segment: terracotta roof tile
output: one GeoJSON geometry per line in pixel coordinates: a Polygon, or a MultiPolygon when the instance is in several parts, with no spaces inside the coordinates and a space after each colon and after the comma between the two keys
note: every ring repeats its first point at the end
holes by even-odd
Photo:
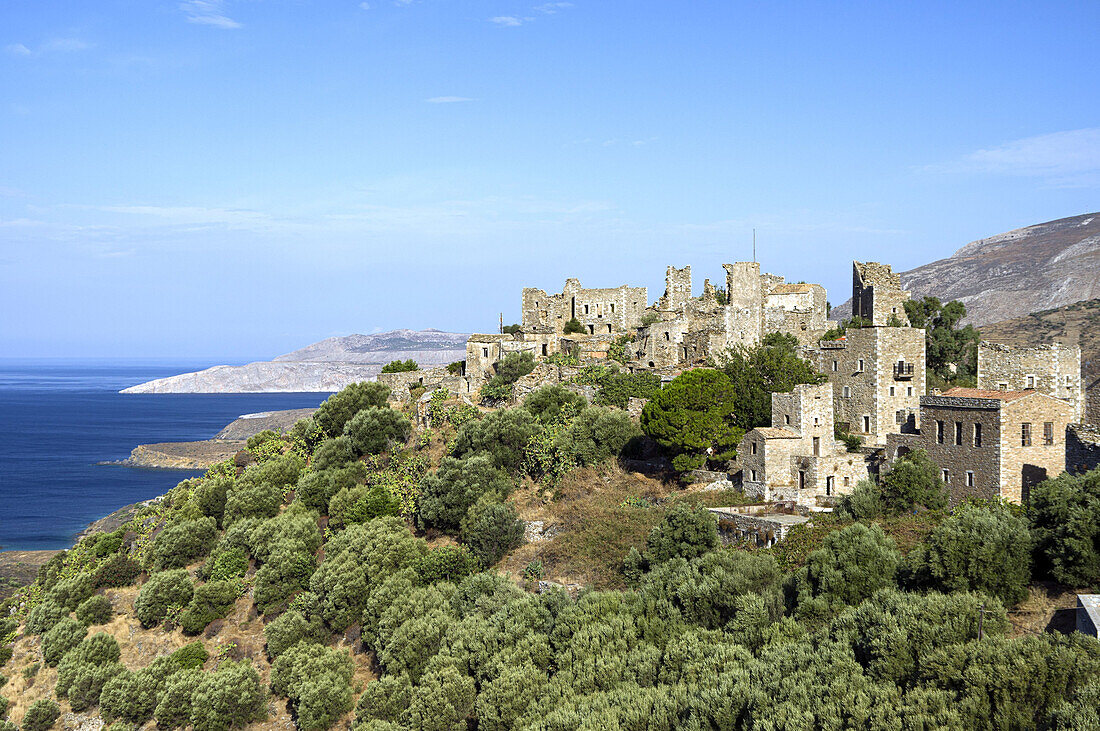
{"type": "Polygon", "coordinates": [[[1013,391],[956,387],[948,390],[942,393],[943,396],[970,398],[993,399],[1008,402],[1014,401],[1037,392],[1033,390],[1013,391]]]}

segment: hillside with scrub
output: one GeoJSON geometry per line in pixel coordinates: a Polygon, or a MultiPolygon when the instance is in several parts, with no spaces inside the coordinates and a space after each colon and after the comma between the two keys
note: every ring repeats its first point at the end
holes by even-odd
{"type": "Polygon", "coordinates": [[[742,435],[770,419],[770,394],[819,378],[782,336],[734,354],[719,367],[693,369],[662,386],[659,378],[602,367],[583,370],[581,383],[540,387],[517,402],[511,387],[534,365],[516,354],[478,404],[438,388],[430,397],[393,401],[388,387],[371,381],[348,386],[284,434],[269,431],[253,436],[235,457],[180,485],[114,532],[92,535],[44,565],[35,581],[4,602],[0,731],[82,728],[267,728],[460,731],[610,729],[1080,729],[1100,727],[1100,641],[1063,630],[1068,590],[1100,586],[1100,472],[1054,478],[1034,488],[1028,509],[997,502],[968,502],[950,510],[938,468],[919,450],[900,460],[878,483],[863,482],[829,514],[819,514],[771,548],[722,541],[712,508],[749,502],[737,489],[687,483],[684,471],[730,459],[742,435]],[[623,410],[630,398],[649,399],[638,419],[623,410]],[[585,386],[592,401],[566,386],[585,386]]]}

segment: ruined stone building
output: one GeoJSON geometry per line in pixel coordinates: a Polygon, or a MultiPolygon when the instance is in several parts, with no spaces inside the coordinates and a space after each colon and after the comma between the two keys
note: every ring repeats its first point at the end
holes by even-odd
{"type": "Polygon", "coordinates": [[[749,431],[738,446],[736,468],[740,470],[744,494],[766,501],[791,500],[804,505],[817,505],[821,500],[851,492],[858,481],[868,478],[868,469],[863,453],[848,453],[845,446],[834,438],[833,387],[831,383],[797,385],[791,393],[777,393],[772,396],[772,426],[755,428],[749,431]]]}
{"type": "Polygon", "coordinates": [[[1034,390],[1019,391],[954,388],[940,394],[921,398],[920,430],[916,433],[890,435],[887,442],[887,458],[891,461],[914,449],[923,449],[940,468],[954,505],[968,498],[1002,498],[1018,504],[1026,503],[1030,488],[1049,477],[1055,477],[1066,469],[1066,433],[1072,418],[1072,406],[1065,401],[1034,390]]]}
{"type": "Polygon", "coordinates": [[[891,266],[875,262],[853,262],[853,288],[852,311],[853,317],[871,321],[872,326],[906,326],[910,324],[903,304],[911,298],[911,293],[902,289],[899,274],[893,272],[891,266]]]}
{"type": "Polygon", "coordinates": [[[762,273],[757,262],[725,264],[726,302],[720,304],[716,288],[706,279],[701,296],[694,297],[691,267],[667,267],[665,293],[650,307],[646,287],[582,288],[578,279],[568,278],[561,294],[550,295],[538,288],[523,289],[521,332],[513,334],[473,334],[467,344],[466,374],[474,388],[493,374],[493,366],[511,352],[529,352],[538,358],[563,353],[576,356],[580,361],[605,359],[613,343],[625,335],[634,338],[626,346],[631,358],[630,369],[670,372],[704,363],[719,356],[725,348],[736,345],[752,346],[758,344],[764,335],[772,331],[793,334],[804,346],[816,342],[827,329],[825,289],[818,284],[787,284],[782,277],[762,273]],[[564,334],[565,325],[576,318],[585,332],[564,334]]]}
{"type": "Polygon", "coordinates": [[[580,281],[575,278],[568,278],[561,294],[548,295],[543,289],[524,288],[522,294],[522,327],[524,332],[536,334],[547,333],[562,335],[567,322],[573,319],[578,320],[587,334],[608,334],[632,332],[641,326],[644,313],[648,307],[647,288],[623,286],[612,288],[589,289],[581,287],[580,281]]]}
{"type": "Polygon", "coordinates": [[[910,327],[904,311],[904,302],[909,299],[909,293],[900,289],[900,280],[887,264],[854,262],[852,315],[872,324],[867,327],[850,327],[840,339],[821,342],[808,352],[812,361],[833,385],[834,407],[837,421],[852,434],[861,437],[868,446],[884,446],[889,433],[916,430],[920,425],[920,398],[925,392],[925,330],[910,327]]]}
{"type": "Polygon", "coordinates": [[[978,388],[990,390],[1036,390],[1069,403],[1073,409],[1073,422],[1085,422],[1084,392],[1081,374],[1081,346],[1056,343],[1029,347],[1018,347],[983,341],[979,343],[977,364],[978,376],[978,388]]]}
{"type": "Polygon", "coordinates": [[[761,273],[757,262],[725,264],[725,303],[720,303],[715,288],[705,279],[701,297],[692,297],[691,267],[667,268],[665,293],[650,310],[650,324],[639,329],[634,345],[634,354],[641,368],[660,369],[699,365],[719,357],[726,348],[736,346],[755,347],[769,331],[792,334],[804,345],[819,339],[827,329],[825,289],[817,284],[787,284],[782,277],[761,273]]]}

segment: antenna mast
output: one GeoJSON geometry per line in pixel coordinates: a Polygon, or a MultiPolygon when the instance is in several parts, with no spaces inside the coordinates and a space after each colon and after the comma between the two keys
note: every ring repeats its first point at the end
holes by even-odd
{"type": "Polygon", "coordinates": [[[756,230],[757,229],[753,228],[753,260],[754,264],[757,260],[756,253],[756,230]]]}

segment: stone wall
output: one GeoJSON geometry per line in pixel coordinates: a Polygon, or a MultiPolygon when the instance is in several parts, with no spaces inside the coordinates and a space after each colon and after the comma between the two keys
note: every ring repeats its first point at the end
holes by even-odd
{"type": "Polygon", "coordinates": [[[892,436],[888,445],[888,454],[893,458],[901,456],[905,450],[923,449],[940,468],[948,472],[947,482],[952,506],[970,498],[992,499],[1001,496],[1001,448],[1002,436],[1001,401],[992,399],[958,398],[940,396],[921,398],[921,429],[919,435],[892,436]],[[960,430],[960,444],[956,444],[956,427],[960,430]],[[975,445],[976,424],[981,437],[975,445]],[[969,481],[967,472],[974,474],[969,481]]]}
{"type": "Polygon", "coordinates": [[[1092,425],[1073,424],[1068,427],[1066,435],[1066,469],[1073,474],[1080,474],[1100,467],[1100,428],[1092,425]]]}
{"type": "Polygon", "coordinates": [[[1055,477],[1065,471],[1067,451],[1066,438],[1067,427],[1072,421],[1072,407],[1064,401],[1036,393],[1006,403],[1002,409],[1002,422],[1003,448],[1001,463],[1001,496],[1017,504],[1027,504],[1030,488],[1049,477],[1055,477]],[[1022,430],[1025,423],[1029,425],[1031,446],[1022,445],[1022,430]],[[1050,424],[1050,440],[1045,439],[1044,424],[1050,424]]]}
{"type": "Polygon", "coordinates": [[[853,287],[852,316],[870,320],[874,326],[887,326],[894,317],[902,325],[910,325],[904,309],[904,302],[910,299],[910,293],[901,288],[900,274],[893,272],[891,267],[877,262],[853,262],[853,287]]]}
{"type": "Polygon", "coordinates": [[[542,289],[524,288],[522,296],[522,325],[525,332],[550,332],[563,335],[565,323],[574,318],[580,321],[586,332],[593,334],[620,333],[640,327],[644,313],[648,306],[648,296],[646,287],[582,288],[578,279],[571,278],[566,281],[562,294],[549,295],[542,289]]]}
{"type": "Polygon", "coordinates": [[[867,328],[850,328],[842,340],[821,342],[815,354],[816,366],[833,384],[836,420],[847,427],[849,432],[862,437],[868,445],[885,445],[887,434],[919,428],[920,398],[925,389],[925,332],[921,329],[905,327],[871,327],[867,328]]]}
{"type": "Polygon", "coordinates": [[[692,298],[692,283],[691,266],[686,266],[680,269],[669,265],[666,270],[666,288],[664,293],[657,303],[657,310],[672,311],[681,310],[692,298]]]}
{"type": "Polygon", "coordinates": [[[391,389],[391,399],[398,401],[407,401],[410,395],[410,388],[423,387],[429,389],[444,387],[456,394],[468,394],[470,390],[469,382],[465,377],[448,372],[445,367],[393,373],[380,373],[377,377],[377,381],[388,385],[391,389]]]}
{"type": "Polygon", "coordinates": [[[1080,346],[1075,345],[1053,344],[1028,347],[1018,347],[982,341],[978,349],[978,388],[1009,391],[1036,390],[1047,395],[1067,401],[1073,408],[1073,419],[1077,422],[1084,421],[1084,405],[1080,346]]]}

